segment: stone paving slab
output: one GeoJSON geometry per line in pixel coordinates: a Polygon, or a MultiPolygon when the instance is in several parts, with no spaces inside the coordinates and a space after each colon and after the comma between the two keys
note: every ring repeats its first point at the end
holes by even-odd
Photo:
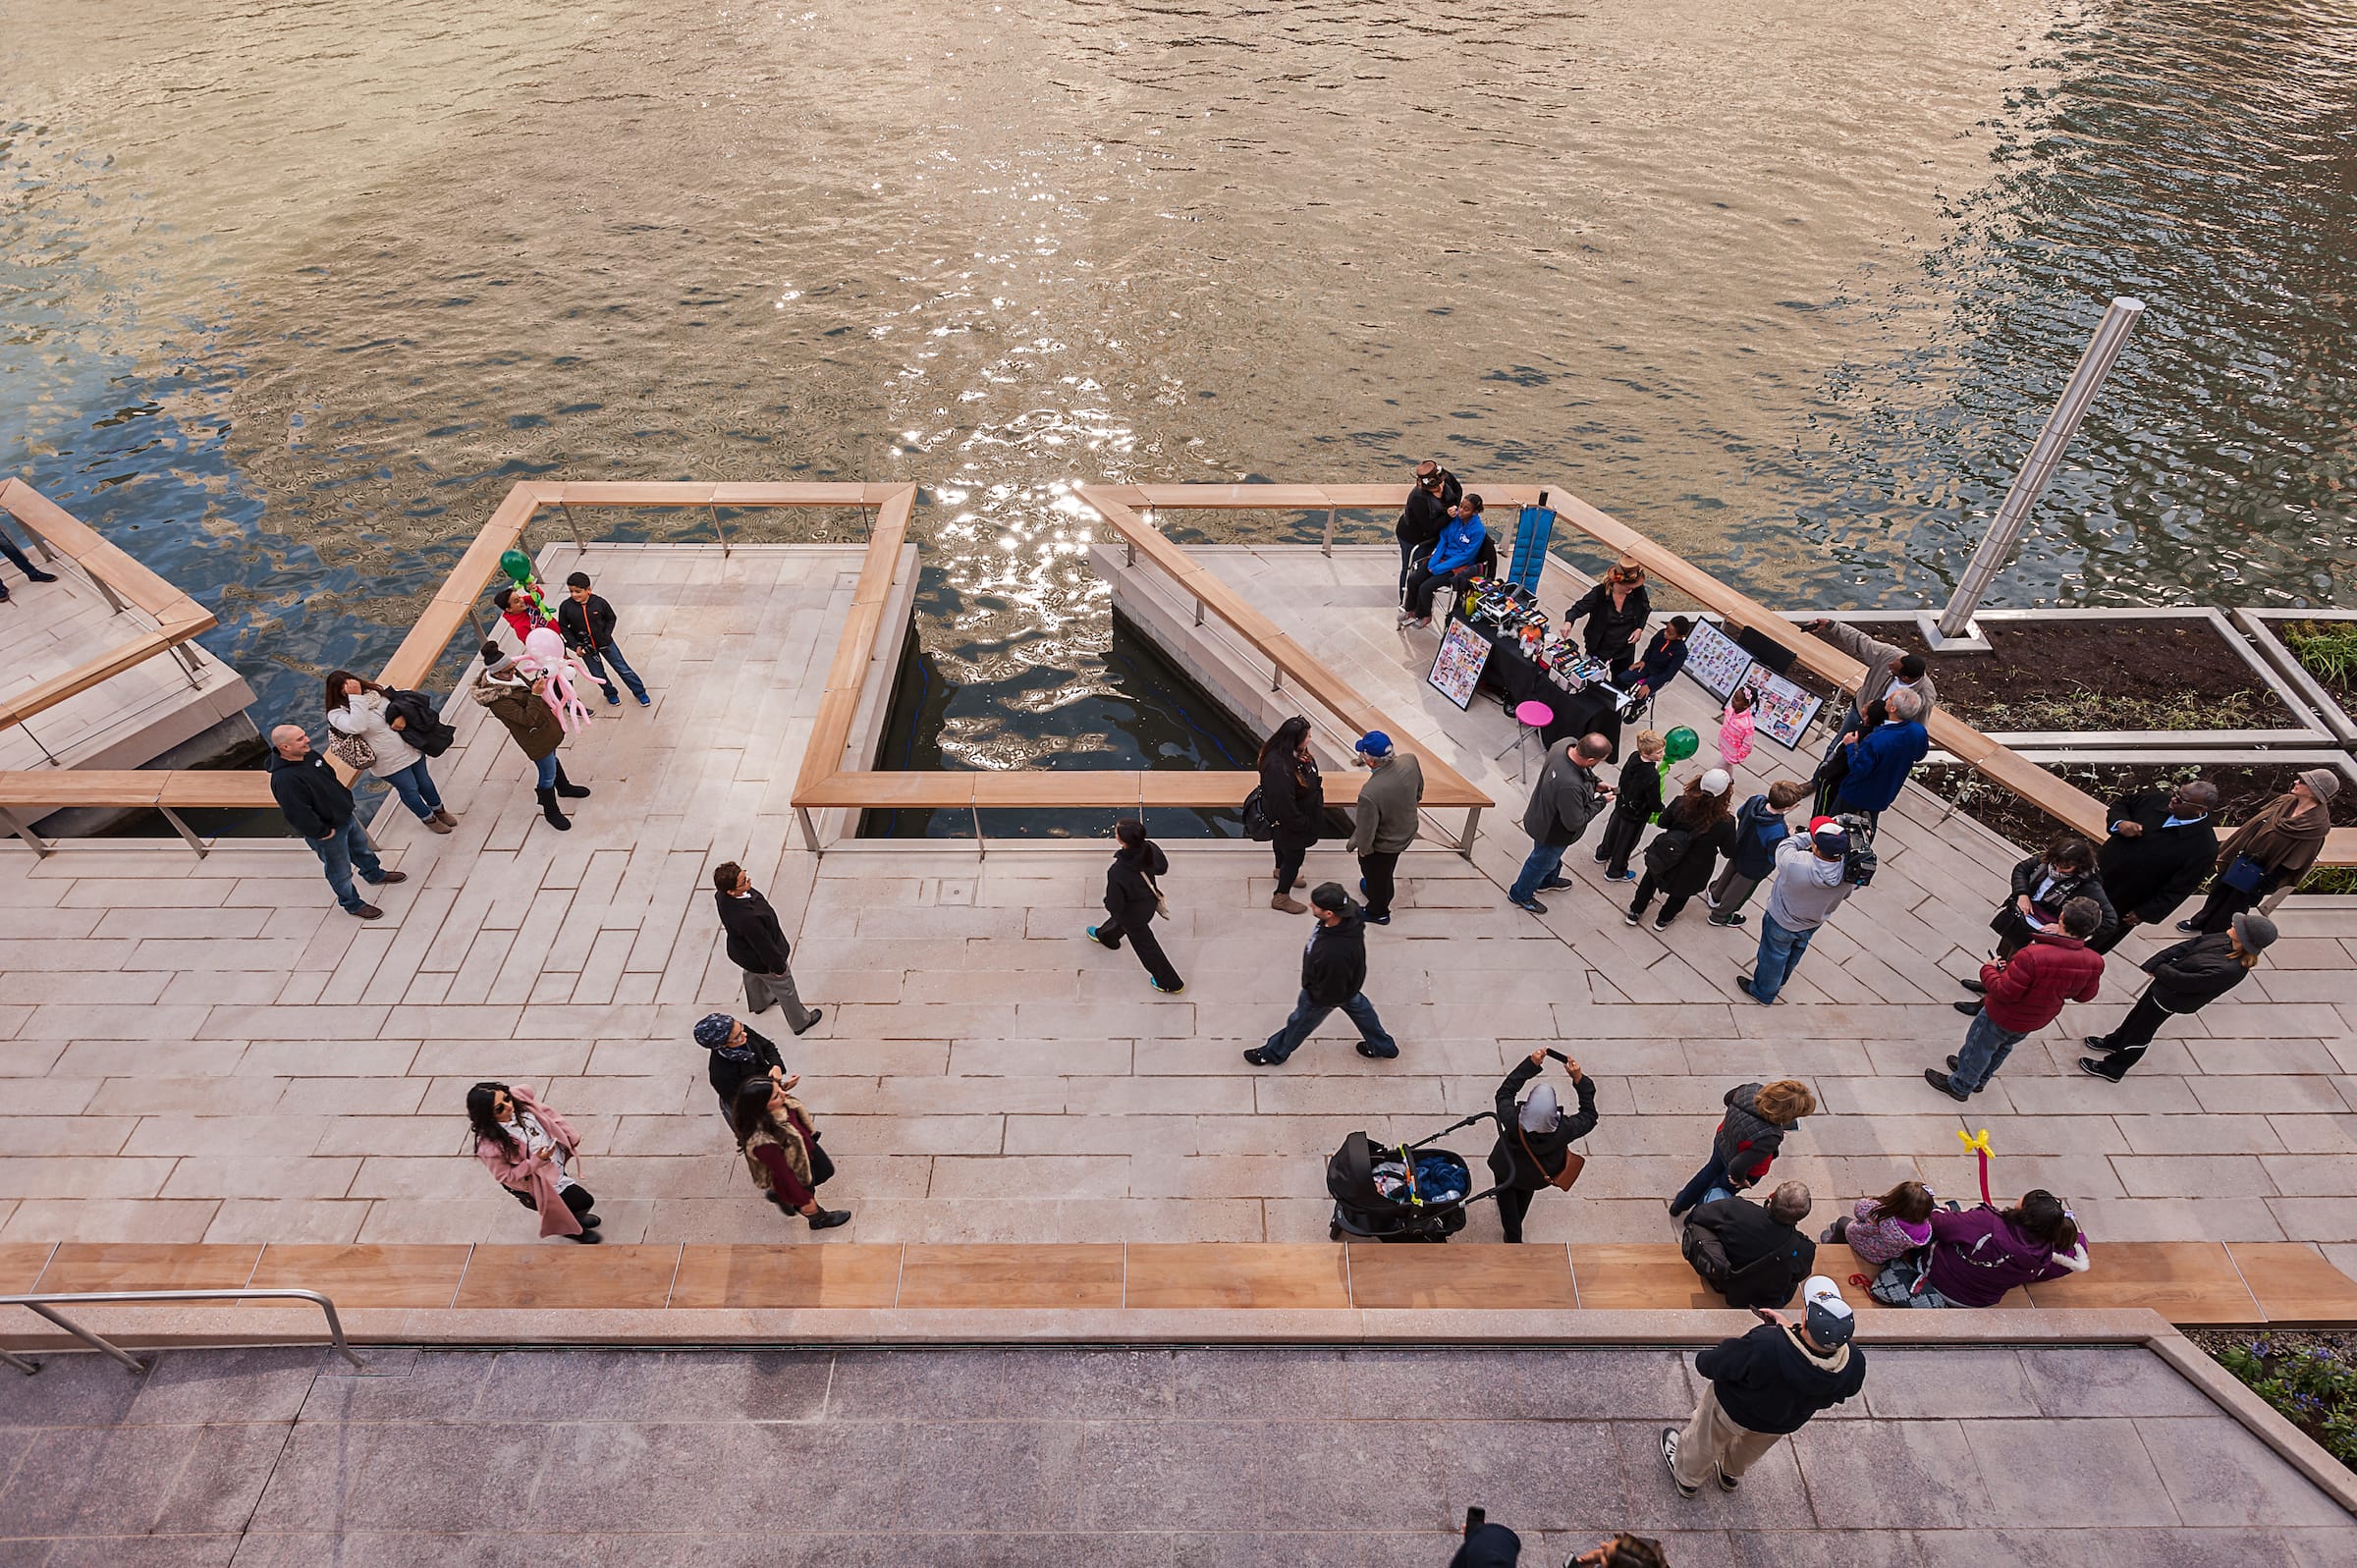
{"type": "MultiPolygon", "coordinates": [[[[1820,938],[1781,1006],[1757,1008],[1732,988],[1752,945],[1689,914],[1666,934],[1627,927],[1585,853],[1544,921],[1503,904],[1524,848],[1509,722],[1419,693],[1430,639],[1395,636],[1378,603],[1383,552],[1205,550],[1203,558],[1498,798],[1469,862],[1438,846],[1408,854],[1398,920],[1373,936],[1370,993],[1404,1053],[1383,1064],[1356,1057],[1338,1020],[1281,1070],[1255,1073],[1238,1058],[1286,1014],[1307,922],[1269,911],[1262,850],[1177,841],[1166,943],[1190,983],[1184,996],[1156,998],[1133,959],[1083,943],[1103,887],[1099,855],[1060,846],[851,845],[818,859],[799,846],[784,797],[852,585],[856,550],[590,552],[656,704],[609,709],[567,750],[569,772],[594,789],[566,835],[539,824],[520,758],[468,703],[456,710],[461,741],[434,766],[464,825],[435,838],[395,808],[377,820],[389,861],[411,873],[373,926],[341,915],[301,848],[224,848],[201,862],[173,849],[0,855],[0,1241],[530,1243],[532,1223],[465,1152],[463,1094],[483,1076],[532,1083],[585,1134],[581,1172],[618,1243],[800,1240],[744,1183],[687,1036],[695,1016],[740,1001],[710,903],[708,868],[729,857],[748,864],[795,935],[796,974],[828,1021],[785,1048],[844,1171],[830,1195],[857,1217],[832,1238],[855,1242],[1322,1242],[1325,1158],[1349,1130],[1418,1139],[1487,1106],[1512,1060],[1550,1044],[1582,1057],[1604,1112],[1579,1192],[1535,1205],[1533,1239],[1589,1244],[1667,1240],[1659,1200],[1692,1169],[1731,1084],[1786,1074],[1810,1081],[1824,1108],[1791,1138],[1780,1168],[1818,1190],[1821,1214],[1913,1174],[1959,1198],[1976,1187],[1957,1130],[1991,1128],[2001,1189],[2054,1185],[2103,1241],[2307,1242],[2346,1269],[2357,1254],[2357,900],[2295,899],[2282,908],[2287,963],[2166,1034],[2133,1078],[2114,1087],[2076,1073],[2077,1038],[2117,1018],[2158,937],[2136,936],[2112,958],[2103,999],[2021,1045],[1988,1094],[1962,1111],[1919,1081],[1962,1037],[1947,976],[1968,972],[2010,853],[1980,827],[1911,793],[1883,834],[1884,873],[1820,938]]],[[[1665,699],[1665,722],[1709,718],[1690,682],[1665,699]]],[[[1356,878],[1332,842],[1311,851],[1310,878],[1356,878]]],[[[1786,766],[1764,740],[1747,785],[1786,766]]],[[[1448,1141],[1477,1163],[1487,1142],[1472,1128],[1448,1141]]],[[[1481,1206],[1467,1236],[1497,1239],[1495,1212],[1481,1206]]]]}
{"type": "Polygon", "coordinates": [[[1871,1350],[1866,1398],[1815,1422],[1754,1468],[1740,1494],[1676,1498],[1656,1452],[1660,1427],[1681,1421],[1701,1386],[1680,1349],[1073,1348],[459,1351],[376,1346],[359,1373],[317,1349],[167,1350],[143,1379],[90,1355],[58,1355],[0,1405],[0,1560],[52,1563],[780,1563],[1440,1564],[1467,1505],[1522,1534],[1526,1562],[1555,1562],[1620,1528],[1661,1537],[1678,1566],[2032,1563],[2323,1565],[2357,1553],[2357,1522],[2148,1350],[2123,1347],[1871,1350]]]}

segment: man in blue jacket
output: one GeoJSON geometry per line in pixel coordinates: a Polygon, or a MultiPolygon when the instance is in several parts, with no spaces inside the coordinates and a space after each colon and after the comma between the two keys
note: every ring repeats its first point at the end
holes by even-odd
{"type": "Polygon", "coordinates": [[[1409,575],[1406,593],[1406,608],[1401,612],[1400,624],[1429,625],[1435,596],[1445,582],[1453,582],[1469,574],[1486,539],[1486,526],[1481,519],[1484,503],[1479,495],[1467,493],[1453,510],[1425,563],[1409,575]]]}
{"type": "Polygon", "coordinates": [[[1863,1351],[1851,1343],[1856,1318],[1832,1278],[1816,1274],[1803,1285],[1804,1317],[1798,1325],[1773,1309],[1754,1309],[1763,1325],[1700,1353],[1695,1369],[1709,1383],[1685,1429],[1664,1428],[1660,1448],[1680,1496],[1695,1497],[1706,1475],[1715,1469],[1721,1490],[1734,1492],[1747,1469],[1815,1415],[1861,1392],[1866,1378],[1863,1351]]]}
{"type": "Polygon", "coordinates": [[[1909,688],[1894,686],[1884,699],[1890,719],[1862,737],[1850,730],[1840,740],[1849,769],[1840,783],[1833,815],[1862,813],[1867,819],[1869,837],[1879,830],[1879,814],[1894,803],[1911,771],[1929,750],[1928,733],[1922,722],[1923,699],[1909,688]]]}

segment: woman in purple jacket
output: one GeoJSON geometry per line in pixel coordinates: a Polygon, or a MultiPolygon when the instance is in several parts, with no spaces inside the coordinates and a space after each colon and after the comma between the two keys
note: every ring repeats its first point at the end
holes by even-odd
{"type": "Polygon", "coordinates": [[[2001,1212],[1987,1204],[1970,1211],[1941,1210],[1931,1216],[1932,1238],[1928,1250],[1893,1261],[1878,1275],[1870,1290],[1885,1305],[1920,1308],[1994,1307],[2012,1289],[2090,1269],[2087,1243],[2071,1212],[2053,1193],[2036,1188],[2025,1194],[2018,1206],[2001,1212]]]}

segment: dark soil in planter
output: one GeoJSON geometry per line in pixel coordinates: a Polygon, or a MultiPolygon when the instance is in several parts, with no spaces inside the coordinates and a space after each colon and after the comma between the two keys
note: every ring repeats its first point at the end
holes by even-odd
{"type": "MultiPolygon", "coordinates": [[[[2315,764],[2258,764],[2128,763],[2076,761],[2043,767],[2107,803],[2135,789],[2168,785],[2193,777],[2205,778],[2220,790],[2220,822],[2241,824],[2289,787],[2298,773],[2315,764]]],[[[1915,781],[2018,846],[2025,855],[2043,848],[2053,837],[2073,830],[2004,788],[1958,764],[1919,768],[1915,781]]],[[[2330,804],[2335,826],[2357,826],[2357,785],[2343,787],[2330,804]]],[[[2346,871],[2319,870],[2301,885],[2304,892],[2348,892],[2346,871]]]]}
{"type": "MultiPolygon", "coordinates": [[[[2185,619],[1984,623],[1993,652],[1929,656],[1942,707],[1988,732],[2091,730],[2242,730],[2291,728],[2294,721],[2279,697],[2210,622],[2185,619]]],[[[1875,637],[1918,653],[1928,652],[1914,621],[1851,622],[1875,637]]]]}

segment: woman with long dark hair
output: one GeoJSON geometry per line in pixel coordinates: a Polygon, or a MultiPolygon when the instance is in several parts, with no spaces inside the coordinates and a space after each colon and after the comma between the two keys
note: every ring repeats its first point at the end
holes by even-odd
{"type": "Polygon", "coordinates": [[[745,1079],[738,1088],[732,1118],[741,1155],[756,1186],[778,1209],[801,1214],[814,1231],[845,1224],[852,1217],[849,1211],[828,1211],[818,1205],[815,1191],[836,1173],[805,1108],[789,1093],[798,1081],[798,1074],[788,1074],[781,1082],[763,1074],[745,1079]]]}
{"type": "Polygon", "coordinates": [[[1317,840],[1325,804],[1322,777],[1309,747],[1310,722],[1296,715],[1283,722],[1262,745],[1258,757],[1262,808],[1272,827],[1276,889],[1270,907],[1292,915],[1307,912],[1307,907],[1289,895],[1309,849],[1317,840]]]}
{"type": "Polygon", "coordinates": [[[1125,818],[1115,825],[1118,847],[1108,870],[1104,905],[1109,918],[1086,929],[1090,940],[1117,951],[1126,936],[1156,991],[1177,995],[1185,987],[1149,926],[1162,908],[1163,900],[1157,880],[1169,871],[1167,855],[1146,837],[1143,823],[1125,818]]]}
{"type": "Polygon", "coordinates": [[[577,1151],[578,1137],[563,1116],[536,1099],[527,1087],[484,1080],[467,1091],[466,1108],[478,1159],[523,1206],[540,1214],[540,1235],[566,1235],[582,1244],[599,1244],[600,1217],[592,1213],[594,1197],[565,1169],[577,1151]]]}
{"type": "Polygon", "coordinates": [[[2086,1271],[2092,1266],[2085,1238],[2068,1207],[2051,1191],[2032,1189],[2013,1207],[2001,1211],[1986,1203],[1971,1211],[1936,1210],[1929,1218],[1933,1236],[1926,1251],[1901,1257],[1885,1267],[1873,1281],[1872,1294],[1885,1305],[1918,1308],[1994,1307],[2012,1289],[2086,1271]]]}
{"type": "Polygon", "coordinates": [[[339,756],[356,744],[372,757],[362,770],[382,780],[432,833],[449,834],[458,820],[445,806],[426,766],[426,758],[404,734],[408,722],[389,710],[393,689],[342,669],[326,676],[324,698],[326,726],[338,739],[329,749],[339,756]]]}
{"type": "Polygon", "coordinates": [[[1722,855],[1731,852],[1734,839],[1731,774],[1714,767],[1688,783],[1676,800],[1664,809],[1659,820],[1662,832],[1645,847],[1644,870],[1624,918],[1626,925],[1637,926],[1657,892],[1666,895],[1662,910],[1652,926],[1657,932],[1668,928],[1694,895],[1704,891],[1722,855]]]}

